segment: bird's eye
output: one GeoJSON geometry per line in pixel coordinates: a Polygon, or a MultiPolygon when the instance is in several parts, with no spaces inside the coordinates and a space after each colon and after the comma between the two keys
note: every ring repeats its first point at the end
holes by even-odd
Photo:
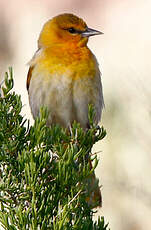
{"type": "Polygon", "coordinates": [[[69,32],[73,34],[77,33],[77,31],[72,27],[68,29],[69,32]]]}

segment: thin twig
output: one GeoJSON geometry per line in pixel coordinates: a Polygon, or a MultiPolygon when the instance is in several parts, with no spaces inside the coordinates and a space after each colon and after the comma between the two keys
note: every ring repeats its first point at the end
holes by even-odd
{"type": "Polygon", "coordinates": [[[82,191],[81,189],[73,198],[68,204],[69,207],[70,205],[78,196],[82,191]]]}
{"type": "MultiPolygon", "coordinates": [[[[81,189],[73,198],[69,201],[68,206],[69,207],[73,201],[77,198],[82,191],[81,189]]],[[[61,212],[57,214],[54,218],[55,221],[57,217],[62,213],[63,213],[64,209],[64,208],[60,211],[61,212]]]]}

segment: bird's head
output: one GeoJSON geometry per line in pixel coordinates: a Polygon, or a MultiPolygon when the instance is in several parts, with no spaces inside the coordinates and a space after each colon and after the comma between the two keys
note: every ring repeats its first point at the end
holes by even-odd
{"type": "Polygon", "coordinates": [[[72,14],[62,14],[53,18],[47,22],[44,25],[39,38],[38,43],[39,47],[47,47],[57,44],[55,45],[60,45],[69,44],[67,45],[73,44],[77,46],[82,46],[86,45],[89,37],[95,35],[103,34],[102,32],[92,29],[88,28],[86,23],[80,18],[72,14]]]}

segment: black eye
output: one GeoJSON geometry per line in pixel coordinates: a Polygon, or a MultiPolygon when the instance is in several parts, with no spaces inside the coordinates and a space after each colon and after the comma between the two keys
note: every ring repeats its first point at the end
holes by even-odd
{"type": "Polygon", "coordinates": [[[68,29],[69,32],[73,34],[78,32],[72,27],[68,29]]]}

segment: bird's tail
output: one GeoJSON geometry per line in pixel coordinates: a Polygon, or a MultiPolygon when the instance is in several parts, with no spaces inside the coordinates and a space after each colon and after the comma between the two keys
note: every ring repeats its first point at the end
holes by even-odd
{"type": "MultiPolygon", "coordinates": [[[[87,182],[88,182],[88,197],[86,199],[88,203],[92,208],[101,207],[102,207],[102,197],[99,185],[98,184],[98,179],[96,177],[94,171],[93,174],[90,175],[87,182]]],[[[92,168],[92,163],[90,159],[89,160],[90,168],[92,168]]]]}

